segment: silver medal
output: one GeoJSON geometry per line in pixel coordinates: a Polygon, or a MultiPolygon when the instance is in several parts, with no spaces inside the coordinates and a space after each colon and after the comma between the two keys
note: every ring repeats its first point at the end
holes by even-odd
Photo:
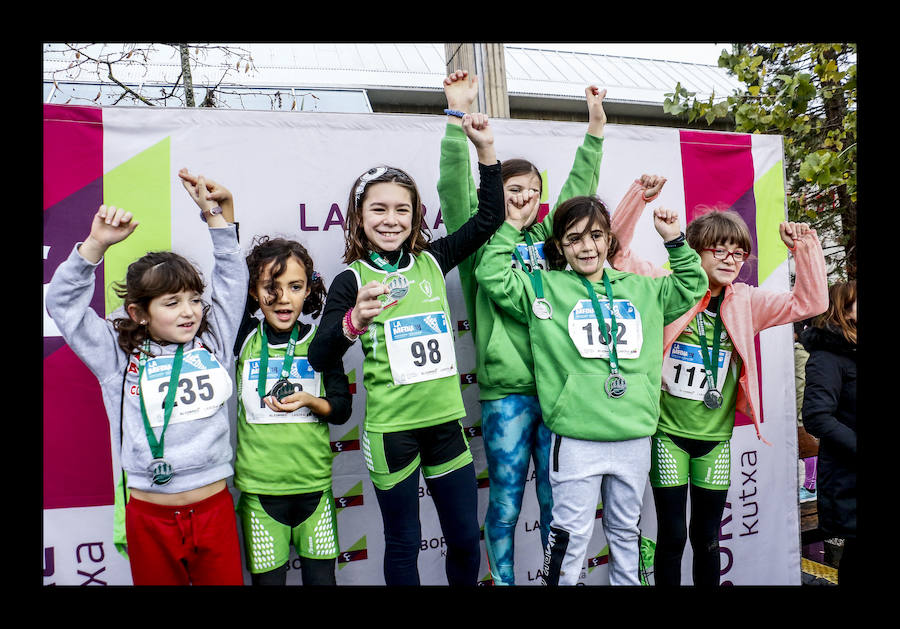
{"type": "Polygon", "coordinates": [[[174,475],[174,472],[171,466],[165,459],[157,458],[152,461],[148,468],[150,474],[152,479],[152,483],[156,485],[165,485],[171,480],[174,475]]]}
{"type": "Polygon", "coordinates": [[[533,314],[540,319],[550,319],[552,316],[552,308],[549,302],[543,298],[538,298],[533,302],[532,306],[533,314]]]}
{"type": "Polygon", "coordinates": [[[721,407],[723,403],[723,395],[716,389],[711,387],[704,395],[703,401],[705,406],[710,409],[717,409],[721,407]]]}
{"type": "Polygon", "coordinates": [[[292,383],[286,379],[281,379],[274,384],[269,394],[269,395],[274,396],[278,401],[282,401],[286,397],[293,394],[293,393],[302,391],[302,386],[299,384],[292,383]]]}
{"type": "Polygon", "coordinates": [[[627,384],[624,378],[617,373],[611,373],[608,377],[605,383],[605,389],[609,398],[621,398],[625,393],[627,388],[627,384]]]}
{"type": "Polygon", "coordinates": [[[405,297],[409,291],[409,282],[405,276],[396,272],[387,274],[382,283],[386,285],[389,289],[389,298],[395,300],[399,300],[405,297]]]}

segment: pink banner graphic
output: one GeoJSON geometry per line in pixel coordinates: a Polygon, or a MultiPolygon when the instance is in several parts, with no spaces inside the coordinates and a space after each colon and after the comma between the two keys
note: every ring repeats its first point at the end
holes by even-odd
{"type": "MultiPolygon", "coordinates": [[[[713,208],[720,210],[731,210],[737,212],[744,220],[749,228],[753,243],[757,243],[756,224],[756,203],[754,193],[754,171],[751,144],[752,137],[747,134],[728,134],[681,130],[680,135],[686,217],[688,223],[713,208]]],[[[757,262],[750,256],[743,267],[737,280],[758,287],[757,262]]],[[[750,417],[738,411],[735,420],[736,426],[753,424],[750,417]]],[[[758,335],[755,339],[756,362],[761,365],[759,340],[758,335]]],[[[758,374],[760,390],[762,396],[762,376],[758,374]]],[[[760,406],[760,422],[764,421],[760,406]]]]}
{"type": "MultiPolygon", "coordinates": [[[[113,499],[109,425],[97,380],[54,330],[45,330],[43,359],[43,508],[64,508],[113,504],[113,499]]],[[[88,233],[94,213],[102,201],[102,160],[103,134],[100,108],[45,106],[43,129],[43,206],[44,284],[48,283],[58,265],[68,257],[75,243],[88,233]]],[[[103,276],[101,269],[96,275],[94,296],[90,305],[104,317],[103,276]]]]}

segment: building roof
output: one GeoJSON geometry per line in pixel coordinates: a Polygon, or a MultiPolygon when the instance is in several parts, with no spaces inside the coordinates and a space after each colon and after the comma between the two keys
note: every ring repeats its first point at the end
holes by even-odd
{"type": "MultiPolygon", "coordinates": [[[[413,98],[426,105],[444,100],[440,81],[446,74],[444,43],[324,43],[260,44],[233,44],[249,52],[255,68],[245,73],[243,66],[232,68],[222,84],[253,87],[359,89],[376,92],[388,91],[401,101],[413,98]]],[[[667,93],[678,83],[704,100],[712,94],[723,97],[744,86],[722,68],[702,64],[531,48],[508,44],[504,47],[510,105],[545,107],[548,100],[564,103],[573,100],[573,107],[583,108],[584,86],[595,84],[608,90],[607,103],[660,108],[667,93]]],[[[161,45],[148,64],[116,67],[117,79],[130,84],[173,84],[180,74],[180,60],[174,49],[161,45]]],[[[57,52],[59,45],[45,44],[44,77],[54,72],[58,81],[67,80],[65,70],[72,58],[57,52]]],[[[224,65],[210,54],[207,59],[209,67],[198,66],[191,69],[195,85],[220,82],[224,65]]],[[[75,80],[92,82],[85,71],[75,80]]]]}

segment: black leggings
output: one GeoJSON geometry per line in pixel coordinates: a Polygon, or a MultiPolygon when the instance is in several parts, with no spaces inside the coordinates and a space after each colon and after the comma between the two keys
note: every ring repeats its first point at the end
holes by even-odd
{"type": "MultiPolygon", "coordinates": [[[[425,481],[433,499],[447,548],[446,572],[449,585],[475,586],[480,565],[480,531],[477,519],[477,488],[473,462],[446,475],[425,481]]],[[[418,469],[407,478],[388,490],[375,489],[382,515],[385,536],[384,573],[386,585],[420,585],[417,562],[421,541],[421,526],[419,516],[418,469]]]]}
{"type": "Polygon", "coordinates": [[[720,582],[719,532],[728,490],[714,490],[701,488],[692,484],[675,487],[653,488],[658,527],[658,536],[655,554],[654,573],[656,585],[681,585],[681,561],[686,542],[690,538],[693,554],[693,583],[697,586],[718,586],[720,582]],[[686,525],[686,508],[688,488],[690,486],[691,512],[689,531],[686,525]]]}

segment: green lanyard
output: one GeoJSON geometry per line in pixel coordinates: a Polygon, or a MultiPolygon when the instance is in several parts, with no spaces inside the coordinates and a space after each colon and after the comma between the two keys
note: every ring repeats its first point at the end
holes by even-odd
{"type": "Polygon", "coordinates": [[[369,251],[369,259],[381,269],[386,271],[389,273],[393,273],[397,271],[402,257],[402,252],[396,264],[392,265],[383,257],[374,251],[369,251]]]}
{"type": "MultiPolygon", "coordinates": [[[[164,437],[173,409],[183,357],[183,344],[179,344],[174,357],[167,393],[164,402],[164,421],[159,439],[156,438],[149,421],[145,406],[143,392],[140,397],[140,405],[143,423],[152,455],[156,459],[162,459],[164,450],[164,437]]],[[[143,384],[142,378],[149,351],[149,341],[146,341],[139,359],[140,367],[138,376],[139,384],[143,384]]]]}
{"type": "Polygon", "coordinates": [[[602,337],[607,339],[607,344],[609,348],[610,375],[607,379],[605,386],[608,396],[612,398],[622,397],[625,393],[626,385],[625,378],[618,373],[618,363],[616,343],[616,333],[618,328],[615,316],[612,286],[604,269],[603,276],[603,281],[606,292],[611,321],[610,329],[608,331],[602,312],[601,305],[591,284],[584,276],[580,276],[582,283],[586,286],[593,305],[594,311],[600,327],[602,337]]]}
{"type": "Polygon", "coordinates": [[[717,381],[719,358],[719,351],[722,325],[721,306],[716,318],[713,331],[712,357],[709,352],[702,312],[696,315],[696,320],[703,362],[707,377],[707,392],[704,396],[704,404],[711,409],[719,408],[723,401],[722,396],[717,387],[717,381]]]}
{"type": "Polygon", "coordinates": [[[532,309],[535,315],[541,319],[548,319],[552,318],[552,308],[548,301],[544,298],[542,280],[539,269],[536,269],[537,251],[531,238],[527,231],[524,235],[532,264],[530,272],[520,253],[519,254],[518,248],[514,249],[514,255],[522,267],[522,269],[530,278],[535,292],[536,298],[532,305],[532,309]]]}
{"type": "MultiPolygon", "coordinates": [[[[259,328],[259,332],[261,339],[260,360],[258,380],[258,392],[261,399],[267,396],[266,389],[268,369],[268,342],[264,322],[260,321],[259,328]]],[[[279,382],[287,380],[291,370],[293,362],[296,343],[299,333],[299,324],[295,323],[286,349],[281,372],[279,382]]]]}

